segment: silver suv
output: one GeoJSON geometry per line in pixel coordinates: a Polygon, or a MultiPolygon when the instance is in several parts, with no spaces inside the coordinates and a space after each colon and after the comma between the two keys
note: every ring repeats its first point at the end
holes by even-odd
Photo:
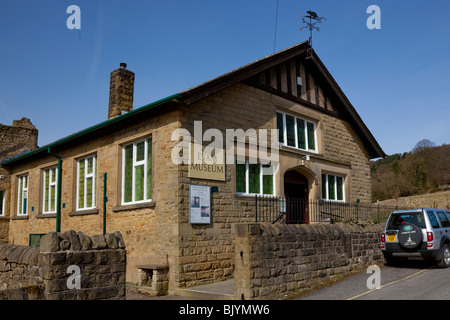
{"type": "Polygon", "coordinates": [[[398,210],[394,211],[390,214],[383,232],[381,236],[381,249],[388,265],[393,265],[399,258],[417,257],[421,257],[425,259],[435,260],[440,267],[450,267],[450,211],[439,209],[424,208],[426,209],[398,210]]]}

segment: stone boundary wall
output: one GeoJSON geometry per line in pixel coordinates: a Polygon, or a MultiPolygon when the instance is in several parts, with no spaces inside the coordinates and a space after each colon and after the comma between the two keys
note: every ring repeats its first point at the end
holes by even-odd
{"type": "Polygon", "coordinates": [[[382,225],[376,225],[365,227],[340,224],[288,225],[248,224],[238,224],[236,228],[235,275],[235,295],[237,299],[280,299],[295,295],[326,282],[338,275],[342,275],[369,265],[383,262],[383,255],[379,247],[382,225]]]}
{"type": "Polygon", "coordinates": [[[51,232],[42,237],[40,247],[36,248],[7,244],[0,244],[0,300],[89,300],[112,299],[125,299],[126,295],[125,281],[126,265],[126,255],[125,246],[121,233],[117,232],[104,235],[88,236],[81,232],[69,231],[64,233],[51,232]]]}

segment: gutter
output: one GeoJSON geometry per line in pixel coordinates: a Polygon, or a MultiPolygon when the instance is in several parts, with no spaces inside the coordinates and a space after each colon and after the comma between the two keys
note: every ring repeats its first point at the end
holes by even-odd
{"type": "Polygon", "coordinates": [[[74,139],[85,135],[90,134],[95,131],[113,124],[129,117],[133,115],[138,114],[149,109],[154,108],[172,101],[177,101],[183,97],[179,94],[175,94],[133,110],[122,115],[116,117],[112,119],[107,120],[98,124],[73,134],[27,153],[18,156],[11,159],[0,162],[0,166],[7,166],[14,165],[15,162],[33,155],[41,153],[47,151],[47,154],[50,154],[48,150],[57,146],[61,145],[74,139]]]}

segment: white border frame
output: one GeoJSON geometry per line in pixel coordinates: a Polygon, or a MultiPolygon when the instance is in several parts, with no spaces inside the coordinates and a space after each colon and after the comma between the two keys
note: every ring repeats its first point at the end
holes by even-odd
{"type": "Polygon", "coordinates": [[[28,214],[28,198],[29,194],[28,190],[29,184],[29,176],[28,174],[24,174],[17,177],[18,186],[17,187],[17,211],[16,209],[17,216],[27,216],[28,214]],[[20,204],[20,193],[22,193],[22,212],[19,212],[20,204]],[[26,182],[27,187],[25,189],[23,186],[23,178],[26,178],[27,184],[26,182]],[[25,205],[24,201],[26,198],[27,200],[25,205]],[[26,193],[26,197],[24,197],[25,191],[26,193]]]}
{"type": "MultiPolygon", "coordinates": [[[[274,164],[270,164],[271,168],[272,168],[273,188],[273,194],[264,194],[263,191],[263,164],[261,163],[257,163],[260,167],[259,181],[260,187],[260,193],[250,193],[249,190],[249,162],[247,159],[245,162],[245,192],[236,192],[237,195],[253,196],[257,195],[270,196],[275,196],[276,194],[276,166],[278,166],[274,164]]],[[[236,179],[236,168],[235,170],[235,181],[236,179]]],[[[235,166],[238,164],[236,162],[235,166]]]]}
{"type": "Polygon", "coordinates": [[[314,153],[318,153],[317,127],[317,123],[314,121],[308,120],[283,111],[278,110],[275,112],[282,115],[283,128],[276,128],[283,132],[283,138],[284,142],[278,142],[280,145],[308,152],[314,153]],[[287,134],[286,117],[287,115],[293,117],[294,119],[295,146],[291,146],[287,144],[287,134]],[[298,143],[297,120],[301,120],[305,122],[305,137],[306,149],[299,148],[298,143]],[[315,149],[309,149],[308,133],[307,124],[309,123],[313,124],[314,128],[314,133],[315,149]]]}
{"type": "Polygon", "coordinates": [[[54,166],[43,169],[43,177],[42,204],[42,213],[45,214],[49,214],[56,213],[57,208],[57,204],[58,182],[58,170],[57,166],[54,166]],[[49,209],[47,212],[46,210],[45,195],[46,197],[45,182],[47,173],[50,173],[49,180],[49,190],[50,194],[49,195],[49,209]],[[55,195],[54,206],[55,210],[50,210],[51,198],[51,187],[55,187],[55,195]],[[52,182],[52,177],[54,178],[54,182],[52,182]],[[54,168],[54,175],[52,174],[53,170],[54,168]]]}
{"type": "MultiPolygon", "coordinates": [[[[145,199],[147,197],[148,173],[148,141],[150,139],[152,144],[153,142],[152,136],[148,136],[129,143],[122,144],[122,172],[121,176],[122,180],[121,187],[121,205],[127,205],[134,204],[151,202],[153,199],[145,199]],[[128,202],[125,202],[125,174],[125,148],[133,144],[133,151],[132,158],[133,156],[132,171],[132,201],[128,202]],[[144,200],[134,201],[135,197],[135,166],[145,165],[144,166],[144,200]],[[137,144],[142,143],[140,142],[144,142],[144,160],[138,161],[136,159],[137,151],[137,144]]],[[[151,153],[150,157],[154,156],[151,153]]],[[[152,183],[152,181],[149,182],[152,183]]]]}
{"type": "Polygon", "coordinates": [[[97,155],[90,155],[77,160],[77,171],[76,178],[77,176],[76,185],[76,209],[77,211],[93,209],[97,207],[96,204],[96,183],[97,171],[96,173],[97,165],[97,155]],[[79,184],[80,164],[81,160],[85,162],[84,185],[84,201],[85,207],[81,208],[79,206],[79,184]],[[87,179],[92,177],[92,206],[87,207],[87,179]],[[93,172],[90,174],[87,173],[88,167],[88,159],[93,158],[93,172]]]}

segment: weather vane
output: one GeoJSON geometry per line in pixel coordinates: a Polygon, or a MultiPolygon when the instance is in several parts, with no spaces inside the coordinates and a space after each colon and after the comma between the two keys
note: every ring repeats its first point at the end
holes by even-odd
{"type": "Polygon", "coordinates": [[[308,28],[310,32],[309,43],[309,47],[307,51],[307,59],[313,57],[311,56],[312,40],[312,32],[314,29],[318,31],[320,31],[318,26],[315,25],[322,23],[322,20],[327,20],[323,17],[318,17],[317,13],[316,13],[312,11],[307,11],[308,16],[302,15],[302,19],[305,26],[299,27],[300,31],[301,31],[306,28],[308,28]],[[308,19],[309,17],[309,22],[305,19],[308,19]]]}

